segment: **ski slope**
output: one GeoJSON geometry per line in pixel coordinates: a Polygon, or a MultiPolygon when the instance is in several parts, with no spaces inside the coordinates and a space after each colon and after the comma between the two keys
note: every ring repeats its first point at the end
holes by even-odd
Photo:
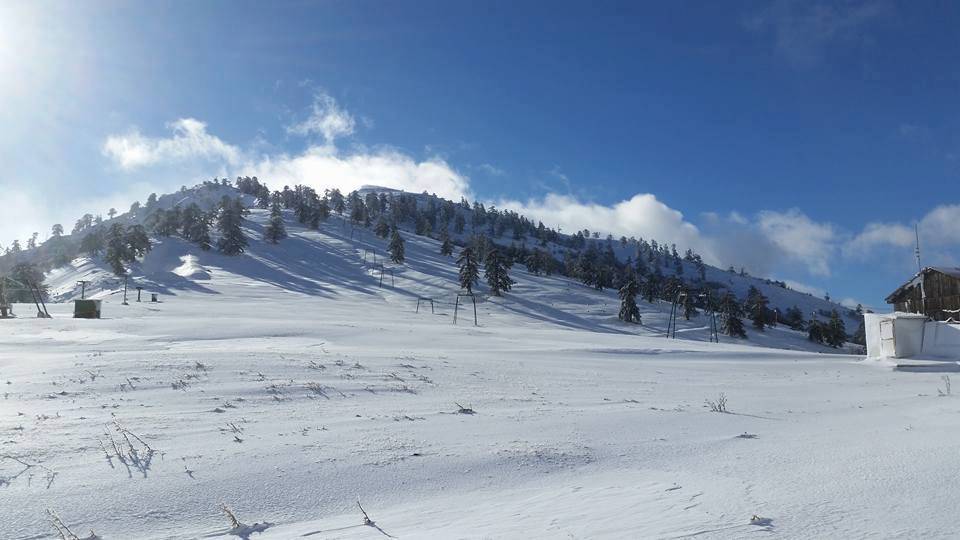
{"type": "Polygon", "coordinates": [[[53,294],[62,300],[75,296],[77,279],[89,280],[88,294],[104,301],[102,320],[72,320],[68,303],[51,304],[52,319],[31,319],[32,306],[17,305],[18,319],[0,321],[0,539],[56,538],[48,508],[82,539],[92,529],[102,539],[253,538],[257,539],[492,538],[738,538],[773,535],[783,538],[950,538],[957,527],[952,502],[960,492],[951,479],[960,440],[953,427],[960,400],[944,393],[944,372],[904,373],[808,343],[801,334],[780,328],[710,344],[703,317],[680,322],[680,340],[662,337],[669,306],[641,303],[643,327],[618,322],[616,297],[559,277],[536,277],[514,266],[515,289],[501,299],[480,295],[477,327],[469,310],[452,323],[456,268],[434,240],[407,235],[407,264],[387,266],[380,286],[384,242],[335,218],[315,232],[287,223],[291,237],[274,246],[258,241],[267,215],[254,210],[248,225],[252,245],[241,258],[206,252],[176,238],[163,239],[133,272],[133,280],[162,301],[122,304],[122,286],[95,260],[79,259],[49,276],[53,294]],[[712,412],[704,404],[725,395],[728,412],[712,412]],[[227,505],[242,523],[235,527],[219,507],[227,505]],[[434,313],[426,303],[416,312],[417,298],[433,299],[434,313]],[[358,501],[374,523],[365,525],[358,501]]]}

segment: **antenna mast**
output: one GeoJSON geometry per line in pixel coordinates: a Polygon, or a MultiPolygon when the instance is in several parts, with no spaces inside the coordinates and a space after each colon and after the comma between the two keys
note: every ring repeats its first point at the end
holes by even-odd
{"type": "Polygon", "coordinates": [[[919,285],[921,296],[921,309],[920,313],[926,314],[926,296],[925,292],[923,271],[920,260],[919,230],[918,223],[915,223],[915,231],[916,243],[915,252],[918,268],[919,285]]]}
{"type": "Polygon", "coordinates": [[[916,238],[915,251],[915,255],[918,267],[918,272],[922,271],[920,259],[920,252],[919,237],[918,224],[915,224],[915,232],[916,238]]]}

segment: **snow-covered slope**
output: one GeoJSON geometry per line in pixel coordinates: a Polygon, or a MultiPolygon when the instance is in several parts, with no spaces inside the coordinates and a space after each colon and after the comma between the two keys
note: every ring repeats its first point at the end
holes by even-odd
{"type": "MultiPolygon", "coordinates": [[[[127,284],[129,297],[136,286],[144,287],[144,293],[176,296],[191,292],[219,294],[220,282],[228,277],[256,284],[271,284],[286,292],[325,297],[339,296],[344,289],[361,290],[373,299],[415,302],[417,298],[432,298],[435,305],[454,305],[459,288],[454,258],[440,255],[440,242],[406,232],[406,263],[397,266],[386,259],[386,241],[334,215],[316,231],[297,225],[290,211],[284,211],[290,237],[275,245],[262,241],[262,232],[269,218],[268,211],[252,208],[245,225],[250,244],[243,256],[232,257],[206,250],[176,237],[155,239],[152,251],[133,267],[127,284]],[[385,269],[384,280],[388,286],[380,287],[380,267],[385,269]]],[[[480,312],[484,317],[510,313],[524,316],[521,320],[605,333],[623,333],[650,336],[665,336],[671,306],[668,302],[639,302],[643,325],[627,325],[617,319],[619,300],[614,290],[598,291],[562,276],[538,276],[528,273],[523,265],[516,265],[510,275],[517,283],[508,295],[497,299],[481,294],[480,312]]],[[[104,262],[81,257],[69,265],[51,271],[47,281],[54,301],[72,300],[81,296],[80,280],[86,281],[87,298],[121,298],[125,282],[112,274],[104,262]]],[[[770,347],[827,352],[831,349],[809,342],[803,334],[781,326],[760,333],[748,328],[748,343],[770,347]]],[[[709,341],[709,319],[704,314],[678,322],[678,338],[709,341]]],[[[212,205],[222,194],[207,197],[212,205]]],[[[161,203],[173,204],[173,199],[161,198],[161,203]]],[[[485,293],[486,284],[480,284],[477,291],[485,293]]],[[[734,339],[721,336],[722,342],[734,339]]]]}
{"type": "Polygon", "coordinates": [[[681,340],[663,338],[666,306],[643,304],[645,326],[635,328],[616,321],[616,299],[563,278],[530,276],[516,266],[517,288],[504,298],[484,298],[478,305],[478,327],[469,308],[452,324],[455,267],[433,240],[407,235],[407,265],[388,265],[380,287],[383,242],[334,218],[316,232],[289,225],[291,237],[275,246],[258,241],[265,214],[251,213],[249,254],[236,258],[204,251],[175,238],[164,239],[134,272],[134,282],[159,293],[161,302],[123,305],[119,285],[94,261],[80,261],[50,276],[60,296],[71,297],[77,279],[91,280],[90,293],[103,300],[103,320],[71,320],[69,304],[52,303],[53,318],[0,320],[0,539],[55,538],[50,509],[81,538],[92,528],[105,540],[208,538],[478,538],[741,538],[767,532],[783,538],[950,537],[955,529],[952,502],[959,493],[950,480],[958,440],[950,420],[960,407],[953,396],[938,397],[941,373],[895,373],[852,356],[769,349],[755,344],[808,348],[803,337],[778,329],[743,340],[708,343],[702,321],[681,322],[681,340]],[[725,395],[727,413],[710,412],[704,400],[718,401],[725,395]],[[220,505],[227,505],[245,526],[234,527],[220,505]],[[358,500],[373,522],[365,524],[358,500]]]}

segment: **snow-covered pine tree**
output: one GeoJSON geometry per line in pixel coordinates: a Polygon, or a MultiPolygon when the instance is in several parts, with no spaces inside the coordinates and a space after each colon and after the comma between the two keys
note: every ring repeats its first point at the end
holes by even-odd
{"type": "Polygon", "coordinates": [[[270,211],[270,218],[268,224],[264,230],[264,240],[274,244],[287,237],[282,212],[280,197],[275,195],[271,204],[270,211]]]}
{"type": "Polygon", "coordinates": [[[479,276],[479,269],[475,254],[470,246],[465,246],[457,260],[459,268],[459,283],[462,289],[466,289],[468,293],[472,293],[472,286],[477,283],[479,276]]]}
{"type": "Polygon", "coordinates": [[[639,291],[639,286],[634,278],[631,276],[619,290],[619,296],[621,300],[619,315],[620,320],[630,323],[632,322],[641,323],[641,316],[636,301],[636,297],[639,291]]]}
{"type": "Polygon", "coordinates": [[[247,240],[242,229],[242,223],[246,210],[239,198],[233,199],[225,196],[221,203],[217,226],[221,236],[217,244],[219,250],[228,255],[238,255],[243,253],[247,245],[247,240]]]}
{"type": "Polygon", "coordinates": [[[740,303],[732,292],[727,292],[722,298],[720,302],[720,308],[723,318],[722,331],[729,336],[733,337],[746,338],[746,332],[741,318],[743,314],[742,307],[740,303]]]}
{"type": "Polygon", "coordinates": [[[485,278],[494,296],[501,296],[501,292],[510,291],[514,283],[508,275],[509,263],[501,253],[497,247],[492,247],[487,254],[485,265],[485,278]]]}
{"type": "Polygon", "coordinates": [[[400,234],[398,229],[394,228],[392,232],[390,241],[388,246],[388,250],[391,257],[391,261],[397,264],[402,264],[405,259],[405,248],[404,241],[400,234]]]}
{"type": "Polygon", "coordinates": [[[447,256],[451,256],[453,253],[453,244],[450,239],[448,235],[444,232],[442,237],[442,241],[440,251],[441,255],[447,256]]]}

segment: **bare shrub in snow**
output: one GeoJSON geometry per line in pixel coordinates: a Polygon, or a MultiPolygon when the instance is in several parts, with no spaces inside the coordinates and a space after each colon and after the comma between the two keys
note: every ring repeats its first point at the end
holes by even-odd
{"type": "Polygon", "coordinates": [[[363,515],[364,519],[364,525],[371,527],[375,529],[379,532],[385,536],[389,538],[396,538],[388,533],[377,525],[376,522],[371,519],[358,500],[357,503],[360,510],[363,515]]]}
{"type": "Polygon", "coordinates": [[[705,401],[705,406],[708,407],[711,412],[724,413],[728,413],[727,406],[727,399],[724,393],[721,392],[715,400],[707,399],[705,401]]]}
{"type": "Polygon", "coordinates": [[[944,384],[944,388],[942,389],[938,387],[938,395],[941,397],[951,396],[951,381],[949,375],[943,375],[941,378],[944,384]]]}
{"type": "Polygon", "coordinates": [[[262,533],[273,525],[267,522],[261,523],[255,523],[252,525],[247,525],[241,522],[230,508],[224,504],[221,504],[221,509],[230,521],[232,527],[227,534],[239,537],[245,540],[248,540],[251,535],[255,533],[262,533]]]}
{"type": "Polygon", "coordinates": [[[52,509],[47,509],[46,511],[50,518],[53,526],[56,530],[59,538],[62,540],[101,540],[99,536],[98,536],[91,530],[89,535],[81,538],[71,531],[69,528],[52,509]]]}
{"type": "Polygon", "coordinates": [[[49,489],[58,473],[39,463],[33,463],[21,458],[10,455],[2,454],[0,457],[0,464],[7,462],[15,463],[14,467],[20,469],[8,476],[2,475],[2,470],[0,470],[0,487],[7,487],[20,478],[25,476],[29,486],[37,470],[41,473],[46,483],[47,490],[49,489]]]}
{"type": "Polygon", "coordinates": [[[112,424],[113,432],[108,428],[104,432],[104,438],[98,441],[110,466],[114,469],[113,458],[117,460],[126,467],[128,475],[132,476],[132,470],[136,469],[146,478],[156,451],[140,437],[122,426],[116,421],[112,424]]]}

